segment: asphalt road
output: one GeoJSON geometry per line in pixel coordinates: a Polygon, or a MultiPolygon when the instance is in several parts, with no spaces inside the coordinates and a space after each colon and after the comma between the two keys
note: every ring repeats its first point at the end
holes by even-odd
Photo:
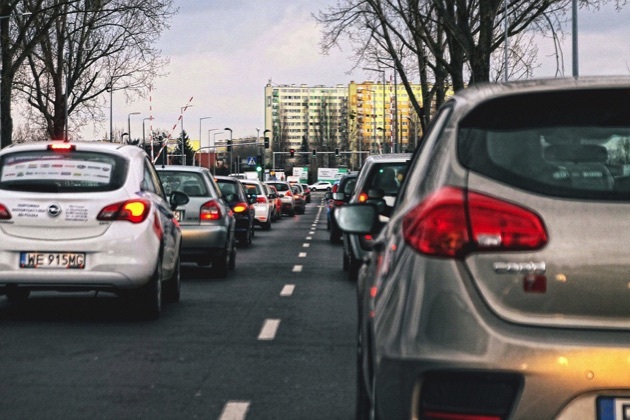
{"type": "Polygon", "coordinates": [[[165,306],[159,321],[139,321],[131,319],[122,301],[112,295],[88,293],[68,295],[52,293],[34,293],[24,305],[11,306],[0,296],[0,419],[350,419],[354,418],[356,306],[355,288],[341,268],[341,246],[329,244],[324,207],[320,207],[321,192],[307,206],[306,214],[283,218],[268,231],[257,229],[252,247],[238,249],[236,267],[227,279],[213,278],[210,269],[188,264],[182,266],[182,300],[178,303],[165,306]]]}

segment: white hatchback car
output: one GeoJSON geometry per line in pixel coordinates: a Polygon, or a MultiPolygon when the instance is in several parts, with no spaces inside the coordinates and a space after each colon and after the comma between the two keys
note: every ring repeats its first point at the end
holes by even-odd
{"type": "Polygon", "coordinates": [[[160,316],[162,302],[177,302],[180,296],[180,260],[181,230],[172,210],[178,205],[188,203],[188,197],[180,192],[173,193],[168,202],[154,167],[145,152],[137,146],[95,142],[78,143],[64,142],[39,142],[12,145],[0,150],[0,290],[12,303],[27,299],[32,291],[44,290],[63,291],[101,290],[132,298],[137,314],[144,318],[154,319],[160,316]]]}

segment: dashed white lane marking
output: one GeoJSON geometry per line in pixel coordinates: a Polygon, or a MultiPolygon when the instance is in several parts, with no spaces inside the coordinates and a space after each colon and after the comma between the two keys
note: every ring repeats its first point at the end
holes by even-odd
{"type": "Polygon", "coordinates": [[[240,420],[245,419],[246,414],[249,408],[250,402],[244,401],[228,401],[224,407],[219,419],[220,420],[240,420]]]}
{"type": "Polygon", "coordinates": [[[295,289],[295,285],[291,284],[286,284],[283,288],[280,293],[280,296],[291,296],[293,293],[295,289]]]}
{"type": "Polygon", "coordinates": [[[310,244],[308,243],[303,243],[302,247],[303,246],[305,248],[311,247],[310,246],[310,244]]]}
{"type": "Polygon", "coordinates": [[[312,240],[312,237],[308,236],[307,238],[306,236],[306,240],[312,240]]]}
{"type": "Polygon", "coordinates": [[[300,252],[298,255],[299,258],[305,258],[307,255],[307,253],[305,252],[300,252]]]}
{"type": "Polygon", "coordinates": [[[309,231],[309,235],[310,233],[311,235],[316,233],[314,232],[316,231],[309,231]]]}
{"type": "Polygon", "coordinates": [[[294,265],[294,268],[293,266],[292,272],[302,272],[303,268],[303,265],[294,265]]]}
{"type": "Polygon", "coordinates": [[[280,323],[280,319],[266,319],[260,332],[258,336],[258,340],[274,340],[275,336],[280,323]]]}

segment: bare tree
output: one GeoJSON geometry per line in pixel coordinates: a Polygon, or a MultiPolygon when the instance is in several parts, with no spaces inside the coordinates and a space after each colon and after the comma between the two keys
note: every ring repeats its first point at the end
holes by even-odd
{"type": "MultiPolygon", "coordinates": [[[[15,81],[15,87],[26,97],[28,104],[43,116],[46,130],[50,138],[67,138],[70,131],[75,130],[89,120],[102,120],[102,94],[112,90],[123,90],[128,97],[142,96],[152,81],[167,62],[153,46],[173,15],[172,0],[84,0],[69,2],[62,0],[51,0],[58,16],[45,37],[39,37],[38,41],[27,58],[28,67],[15,81]]],[[[49,13],[39,13],[31,24],[38,27],[49,20],[49,13]]]]}
{"type": "MultiPolygon", "coordinates": [[[[531,74],[535,49],[530,37],[522,35],[533,32],[557,35],[567,17],[566,13],[571,4],[569,0],[419,0],[339,0],[336,6],[318,14],[316,18],[323,27],[321,45],[324,51],[340,46],[345,38],[353,47],[355,66],[366,65],[392,69],[404,85],[424,130],[434,109],[443,103],[449,89],[459,90],[470,84],[497,79],[493,71],[502,68],[493,57],[504,49],[507,23],[507,36],[510,40],[509,59],[512,77],[526,77],[531,74]],[[411,79],[419,77],[423,98],[416,98],[411,88],[411,79]]],[[[606,0],[584,0],[579,3],[585,7],[602,5],[606,0]]]]}
{"type": "Polygon", "coordinates": [[[48,0],[0,0],[0,59],[1,63],[0,72],[0,148],[12,143],[13,122],[12,113],[13,86],[16,75],[30,53],[41,38],[46,36],[49,30],[60,15],[60,11],[56,6],[67,3],[74,3],[79,0],[69,0],[52,2],[48,0]]]}

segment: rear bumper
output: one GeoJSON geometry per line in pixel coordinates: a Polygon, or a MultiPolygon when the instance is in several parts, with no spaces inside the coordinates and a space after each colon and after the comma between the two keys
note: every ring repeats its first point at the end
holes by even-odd
{"type": "Polygon", "coordinates": [[[0,288],[7,285],[16,285],[35,290],[65,290],[69,289],[98,290],[135,289],[149,282],[155,272],[160,251],[160,242],[153,232],[149,230],[139,231],[136,236],[128,232],[135,227],[125,225],[126,234],[118,234],[115,228],[111,228],[107,235],[87,239],[58,241],[50,240],[26,240],[3,235],[0,241],[0,288]],[[22,251],[69,252],[85,252],[85,267],[81,269],[49,268],[20,268],[20,255],[22,251]]]}
{"type": "Polygon", "coordinates": [[[196,261],[214,257],[221,255],[228,247],[229,235],[229,228],[225,226],[206,226],[200,225],[198,226],[182,226],[182,242],[181,255],[182,261],[196,261]]]}

